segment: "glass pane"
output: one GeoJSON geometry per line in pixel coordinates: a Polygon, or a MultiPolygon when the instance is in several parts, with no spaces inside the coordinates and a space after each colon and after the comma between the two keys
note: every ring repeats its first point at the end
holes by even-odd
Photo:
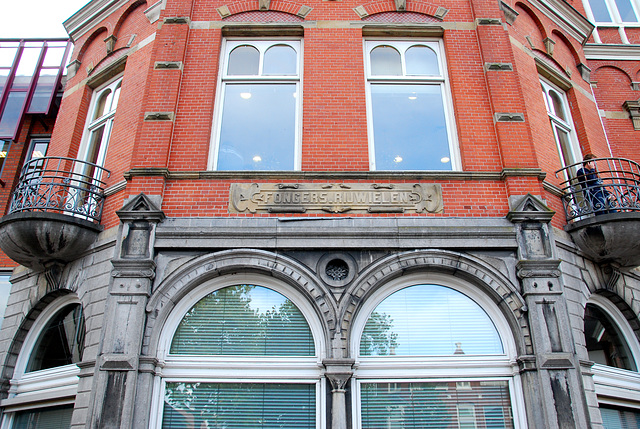
{"type": "Polygon", "coordinates": [[[271,47],[265,52],[263,70],[263,75],[297,75],[297,56],[296,52],[292,47],[285,45],[277,45],[272,47],[271,47]]]}
{"type": "Polygon", "coordinates": [[[54,91],[58,76],[58,70],[46,69],[41,69],[33,96],[28,109],[28,113],[48,113],[48,108],[54,91]]]}
{"type": "Polygon", "coordinates": [[[70,428],[73,409],[73,405],[62,406],[17,412],[13,426],[14,429],[61,429],[70,428]]]}
{"type": "MultiPolygon", "coordinates": [[[[0,323],[2,323],[4,316],[11,288],[11,284],[9,280],[11,276],[10,274],[0,274],[0,323]]],[[[1,158],[3,162],[5,158],[1,158]]]]}
{"type": "Polygon", "coordinates": [[[6,84],[9,74],[10,70],[8,69],[0,69],[0,96],[6,84]]]}
{"type": "Polygon", "coordinates": [[[263,287],[250,285],[238,285],[224,288],[209,294],[188,311],[177,329],[172,342],[170,353],[204,355],[258,355],[281,356],[313,356],[315,352],[313,337],[304,316],[292,302],[282,295],[272,290],[263,287]]]}
{"type": "Polygon", "coordinates": [[[361,338],[360,353],[364,356],[382,356],[391,355],[414,356],[468,354],[502,354],[503,350],[500,338],[494,325],[482,308],[467,296],[453,289],[437,285],[416,285],[399,290],[388,297],[375,308],[366,324],[361,338]]]}
{"type": "Polygon", "coordinates": [[[635,13],[631,4],[630,0],[615,0],[619,13],[623,22],[638,22],[638,19],[635,13]]]}
{"type": "Polygon", "coordinates": [[[45,156],[48,149],[49,139],[46,140],[36,140],[32,141],[32,146],[31,153],[26,155],[28,156],[25,159],[25,165],[29,165],[28,171],[23,172],[26,174],[29,174],[29,177],[39,177],[40,175],[39,171],[42,170],[44,164],[44,160],[38,161],[34,161],[45,156]]]}
{"type": "Polygon", "coordinates": [[[423,46],[412,46],[405,52],[406,70],[406,75],[440,75],[436,53],[430,48],[423,46]]]}
{"type": "Polygon", "coordinates": [[[0,138],[6,138],[13,139],[16,133],[16,131],[23,113],[24,104],[27,93],[25,92],[11,92],[8,96],[4,111],[0,120],[0,138]]]}
{"type": "Polygon", "coordinates": [[[75,304],[64,308],[53,317],[48,323],[45,329],[41,332],[38,340],[30,357],[26,372],[36,371],[81,362],[84,345],[85,328],[81,305],[75,304]]]}
{"type": "Polygon", "coordinates": [[[371,86],[372,108],[376,170],[452,170],[448,134],[440,85],[412,85],[376,84],[371,86]]]}
{"type": "Polygon", "coordinates": [[[227,75],[259,75],[259,62],[260,56],[259,52],[255,47],[247,45],[235,47],[230,54],[227,75]]]}
{"type": "Polygon", "coordinates": [[[4,140],[0,139],[0,173],[1,173],[7,156],[10,148],[11,141],[9,140],[4,140]]]}
{"type": "Polygon", "coordinates": [[[612,22],[612,20],[606,5],[605,0],[589,0],[589,3],[596,22],[612,22]]]}
{"type": "Polygon", "coordinates": [[[371,75],[387,75],[398,76],[402,75],[402,70],[400,53],[394,48],[390,46],[382,45],[384,46],[379,46],[373,49],[370,54],[371,64],[371,75]]]}
{"type": "Polygon", "coordinates": [[[93,119],[94,120],[103,116],[107,112],[106,107],[111,104],[111,89],[107,89],[99,95],[98,101],[96,103],[96,107],[94,112],[93,119]]]}
{"type": "Polygon", "coordinates": [[[52,46],[48,46],[43,63],[43,67],[60,67],[64,59],[64,54],[66,49],[64,46],[60,47],[52,46]]]}
{"type": "Polygon", "coordinates": [[[3,42],[0,45],[0,67],[11,67],[15,59],[16,54],[18,50],[18,44],[7,44],[3,42]]]}
{"type": "Polygon", "coordinates": [[[296,132],[295,128],[296,120],[297,84],[226,84],[225,91],[217,169],[222,170],[294,170],[294,163],[296,132]]]}
{"type": "Polygon", "coordinates": [[[600,364],[628,370],[636,371],[636,365],[633,359],[629,348],[617,325],[606,313],[596,306],[588,304],[585,311],[584,326],[586,345],[590,360],[600,364]]]}
{"type": "Polygon", "coordinates": [[[43,49],[39,47],[35,48],[29,48],[25,47],[23,50],[16,73],[16,77],[12,86],[12,89],[27,89],[36,70],[38,60],[43,49]]]}
{"type": "Polygon", "coordinates": [[[273,429],[277,428],[298,429],[316,429],[315,385],[305,384],[247,383],[196,383],[172,382],[166,384],[162,428],[167,429],[211,428],[240,429],[273,429]]]}
{"type": "Polygon", "coordinates": [[[600,410],[603,422],[604,429],[635,429],[640,428],[640,412],[637,410],[608,407],[600,405],[600,410]]]}
{"type": "Polygon", "coordinates": [[[563,103],[561,96],[555,91],[551,90],[549,93],[553,106],[553,113],[559,118],[566,121],[566,118],[564,110],[563,103]]]}
{"type": "Polygon", "coordinates": [[[113,98],[111,104],[109,112],[116,110],[119,101],[119,97],[121,92],[121,81],[116,88],[114,92],[113,98]]]}
{"type": "Polygon", "coordinates": [[[506,381],[485,381],[453,382],[419,382],[367,383],[361,384],[361,412],[363,429],[377,429],[381,428],[394,429],[456,428],[514,428],[508,385],[506,381]]]}
{"type": "Polygon", "coordinates": [[[558,141],[560,150],[561,151],[560,156],[564,166],[568,166],[573,164],[576,162],[570,142],[570,138],[568,132],[567,132],[555,124],[554,127],[558,141]]]}

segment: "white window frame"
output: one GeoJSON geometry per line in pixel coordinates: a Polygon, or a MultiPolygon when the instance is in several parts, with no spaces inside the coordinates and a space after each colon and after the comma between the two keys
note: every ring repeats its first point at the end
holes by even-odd
{"type": "Polygon", "coordinates": [[[540,76],[540,81],[542,88],[543,96],[548,116],[550,121],[558,155],[563,168],[581,161],[582,157],[580,146],[576,134],[574,122],[572,118],[570,106],[567,99],[566,92],[556,85],[545,79],[540,76]],[[567,119],[565,120],[555,115],[550,93],[551,91],[555,92],[560,98],[561,103],[567,119]],[[570,147],[570,153],[566,154],[571,161],[568,165],[564,159],[564,152],[558,133],[558,129],[565,131],[568,135],[570,147]]]}
{"type": "MultiPolygon", "coordinates": [[[[640,372],[617,368],[595,363],[592,368],[595,390],[599,403],[632,408],[640,409],[640,372]]],[[[633,330],[620,310],[610,300],[603,296],[595,294],[590,297],[588,303],[597,307],[606,314],[617,327],[622,338],[626,343],[631,354],[629,358],[634,360],[636,368],[640,368],[640,345],[633,330]]]]}
{"type": "Polygon", "coordinates": [[[26,372],[27,366],[39,338],[51,319],[60,311],[68,306],[82,303],[75,295],[69,294],[56,299],[45,308],[38,316],[26,336],[17,359],[13,376],[11,380],[8,398],[0,401],[0,406],[4,408],[1,429],[8,429],[12,427],[14,417],[16,412],[26,410],[34,410],[61,405],[74,404],[78,386],[80,369],[76,363],[37,371],[26,372]]]}
{"type": "MultiPolygon", "coordinates": [[[[623,21],[616,4],[615,0],[603,0],[611,18],[611,22],[605,21],[596,21],[596,20],[591,7],[590,0],[582,0],[587,14],[587,18],[592,22],[596,23],[597,27],[636,27],[640,26],[640,5],[637,0],[630,0],[631,6],[638,20],[637,22],[631,21],[627,22],[623,21]]],[[[629,42],[622,30],[621,35],[624,43],[628,44],[629,42]]],[[[596,41],[600,44],[600,39],[596,41]]]]}
{"type": "Polygon", "coordinates": [[[394,279],[371,295],[356,317],[352,330],[351,353],[355,358],[354,367],[356,371],[353,377],[356,386],[352,389],[353,409],[353,427],[362,427],[361,414],[361,385],[365,383],[447,382],[504,381],[508,382],[514,425],[515,429],[523,429],[527,427],[522,386],[517,359],[517,350],[514,338],[507,321],[493,301],[475,286],[459,278],[437,273],[416,273],[394,279]],[[421,284],[432,284],[445,286],[464,294],[478,304],[486,313],[493,323],[501,339],[504,353],[500,355],[407,356],[360,356],[360,343],[363,331],[369,316],[382,301],[393,293],[410,286],[421,284]]]}
{"type": "Polygon", "coordinates": [[[235,274],[213,279],[194,289],[179,301],[168,318],[159,337],[157,355],[161,374],[155,377],[153,390],[149,428],[160,428],[162,424],[165,386],[167,382],[246,383],[273,383],[312,384],[316,386],[316,429],[326,428],[326,381],[322,374],[322,360],[326,357],[322,324],[316,316],[312,306],[301,294],[277,279],[253,274],[235,274]],[[180,323],[188,311],[205,296],[217,290],[239,284],[249,284],[269,288],[288,298],[301,312],[309,325],[314,341],[316,355],[306,357],[268,356],[210,356],[174,355],[170,353],[171,342],[180,323]]]}
{"type": "Polygon", "coordinates": [[[226,83],[254,82],[267,83],[296,83],[296,101],[294,125],[294,166],[292,171],[299,171],[301,167],[302,113],[303,75],[303,40],[299,38],[251,39],[225,38],[222,44],[217,86],[214,109],[214,117],[211,136],[209,156],[207,170],[217,170],[219,146],[222,127],[222,117],[224,110],[224,102],[226,83]],[[270,47],[279,44],[291,46],[297,52],[297,76],[244,76],[227,74],[227,68],[230,53],[237,47],[243,45],[250,45],[256,47],[260,53],[260,61],[259,70],[261,71],[266,50],[270,47]]]}
{"type": "Polygon", "coordinates": [[[451,170],[443,171],[460,171],[462,167],[458,142],[457,130],[454,115],[454,108],[448,76],[448,70],[443,43],[441,39],[385,39],[365,39],[363,47],[364,51],[366,98],[367,125],[369,148],[369,166],[371,171],[376,171],[373,114],[371,87],[373,83],[411,83],[440,86],[442,90],[445,124],[447,132],[451,166],[451,170]],[[404,76],[404,71],[402,76],[373,76],[371,72],[370,52],[378,45],[392,46],[400,51],[403,70],[405,66],[404,53],[410,46],[423,45],[433,49],[437,56],[441,76],[404,76]]]}

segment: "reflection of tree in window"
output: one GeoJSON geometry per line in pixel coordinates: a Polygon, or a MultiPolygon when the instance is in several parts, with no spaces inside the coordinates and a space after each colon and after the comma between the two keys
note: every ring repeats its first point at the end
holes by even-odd
{"type": "Polygon", "coordinates": [[[599,364],[635,371],[636,367],[631,355],[630,350],[619,329],[613,321],[606,313],[596,306],[589,304],[586,307],[584,321],[584,328],[587,350],[589,355],[589,359],[599,364]]]}
{"type": "Polygon", "coordinates": [[[382,356],[395,354],[395,350],[398,345],[397,340],[398,334],[392,331],[393,325],[393,319],[387,314],[381,314],[374,311],[371,315],[365,326],[362,336],[361,343],[361,350],[363,354],[370,355],[375,355],[382,356]]]}
{"type": "Polygon", "coordinates": [[[82,355],[84,347],[85,327],[81,304],[76,304],[64,308],[53,317],[41,333],[32,353],[27,368],[27,372],[41,370],[80,362],[82,359],[82,355]]]}

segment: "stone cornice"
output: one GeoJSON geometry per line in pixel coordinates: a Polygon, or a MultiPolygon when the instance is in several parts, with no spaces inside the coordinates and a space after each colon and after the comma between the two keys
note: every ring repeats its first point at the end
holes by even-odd
{"type": "Polygon", "coordinates": [[[135,177],[162,177],[168,180],[202,180],[247,179],[259,181],[270,180],[324,180],[389,180],[393,179],[402,180],[489,180],[502,181],[509,177],[536,177],[542,181],[547,174],[538,168],[506,168],[501,171],[493,172],[449,171],[434,171],[424,172],[406,171],[402,172],[392,171],[286,171],[279,172],[265,171],[171,171],[165,168],[134,168],[124,173],[125,180],[129,180],[135,177]]]}
{"type": "Polygon", "coordinates": [[[562,0],[531,0],[530,3],[548,17],[566,33],[578,41],[581,45],[585,44],[595,27],[591,22],[566,2],[562,0]]]}
{"type": "Polygon", "coordinates": [[[87,4],[73,15],[63,22],[66,31],[74,42],[119,8],[128,3],[131,0],[94,0],[87,4]]]}
{"type": "Polygon", "coordinates": [[[615,44],[586,44],[584,48],[585,57],[589,60],[633,60],[635,61],[640,60],[640,45],[615,44]]]}

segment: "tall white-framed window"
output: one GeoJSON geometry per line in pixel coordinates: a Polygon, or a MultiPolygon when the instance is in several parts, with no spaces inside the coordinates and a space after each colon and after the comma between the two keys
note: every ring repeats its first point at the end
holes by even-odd
{"type": "Polygon", "coordinates": [[[367,83],[367,107],[371,170],[460,170],[460,165],[451,97],[447,78],[445,58],[441,41],[393,40],[365,40],[365,63],[367,83]]]}
{"type": "Polygon", "coordinates": [[[300,170],[300,129],[302,67],[302,44],[300,40],[225,40],[222,50],[219,90],[216,96],[216,109],[209,168],[215,170],[300,170]]]}
{"type": "Polygon", "coordinates": [[[281,282],[261,276],[237,274],[207,282],[193,291],[179,302],[166,323],[160,338],[158,356],[163,363],[162,376],[156,377],[150,427],[164,429],[190,427],[242,427],[261,428],[284,427],[295,429],[322,429],[325,425],[325,381],[321,378],[320,363],[322,359],[321,326],[307,300],[281,282]]]}
{"type": "MultiPolygon", "coordinates": [[[[104,164],[120,94],[122,82],[121,76],[96,89],[93,93],[81,145],[78,152],[78,159],[82,161],[102,167],[104,164]]],[[[82,172],[83,176],[100,180],[100,177],[93,177],[101,174],[102,170],[94,168],[90,166],[86,166],[82,172]]]]}
{"type": "Polygon", "coordinates": [[[466,282],[449,276],[430,274],[413,274],[394,280],[374,294],[354,322],[353,352],[356,357],[357,374],[354,378],[354,428],[398,427],[413,429],[429,427],[485,427],[518,428],[526,427],[521,385],[515,360],[516,354],[515,344],[506,321],[493,301],[466,282]]]}
{"type": "Polygon", "coordinates": [[[587,12],[588,18],[597,24],[601,24],[607,26],[625,24],[640,24],[639,18],[640,4],[635,0],[585,0],[585,8],[587,12]]]}
{"type": "Polygon", "coordinates": [[[559,156],[563,167],[566,167],[582,160],[581,152],[575,131],[574,124],[565,92],[555,85],[544,79],[540,79],[545,104],[553,132],[559,156]]]}
{"type": "Polygon", "coordinates": [[[596,393],[605,429],[616,429],[622,427],[636,427],[640,422],[640,375],[638,371],[638,364],[640,357],[640,345],[634,332],[620,309],[609,299],[600,295],[592,295],[585,308],[584,325],[585,344],[590,360],[594,362],[592,369],[596,393]],[[631,422],[634,424],[625,426],[631,422]]]}
{"type": "Polygon", "coordinates": [[[0,402],[4,410],[2,429],[54,427],[63,429],[70,427],[77,389],[79,369],[77,365],[81,360],[84,348],[85,326],[82,307],[78,298],[73,295],[66,295],[55,300],[46,307],[36,319],[24,340],[22,348],[17,359],[13,377],[10,382],[9,397],[0,402]]]}

